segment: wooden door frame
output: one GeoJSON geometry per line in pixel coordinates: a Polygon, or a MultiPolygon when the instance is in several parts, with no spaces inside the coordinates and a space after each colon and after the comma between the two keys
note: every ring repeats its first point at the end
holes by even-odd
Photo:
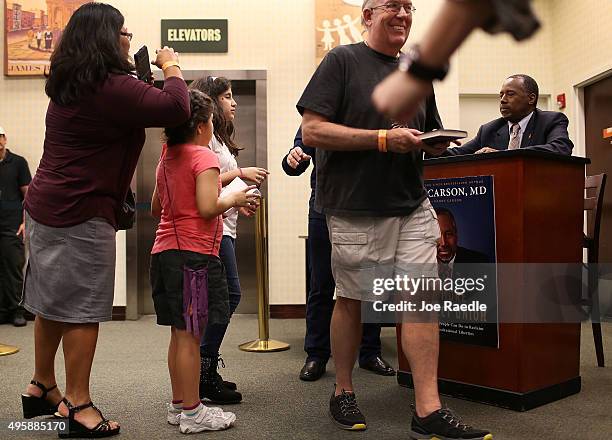
{"type": "Polygon", "coordinates": [[[574,122],[576,127],[575,136],[576,146],[575,155],[586,157],[586,129],[585,131],[586,122],[584,100],[584,92],[585,88],[599,81],[612,76],[612,63],[603,68],[599,73],[594,74],[590,74],[574,84],[574,122]]]}
{"type": "MultiPolygon", "coordinates": [[[[575,136],[575,149],[573,154],[579,156],[586,157],[586,132],[585,98],[585,88],[602,80],[612,76],[612,63],[598,73],[593,73],[588,75],[581,80],[575,83],[573,87],[574,93],[574,123],[576,127],[575,136]]],[[[586,250],[585,249],[582,256],[585,263],[587,260],[586,250]]],[[[586,233],[586,221],[584,232],[586,233]]]]}

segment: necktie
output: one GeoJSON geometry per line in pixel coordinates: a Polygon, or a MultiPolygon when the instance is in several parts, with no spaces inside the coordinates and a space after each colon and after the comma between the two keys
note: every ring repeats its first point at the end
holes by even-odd
{"type": "Polygon", "coordinates": [[[438,268],[439,278],[443,279],[443,280],[447,279],[451,279],[453,271],[449,263],[438,262],[438,268]]]}
{"type": "Polygon", "coordinates": [[[518,149],[520,147],[519,142],[520,124],[516,123],[511,126],[511,134],[509,143],[508,148],[510,150],[518,149]]]}

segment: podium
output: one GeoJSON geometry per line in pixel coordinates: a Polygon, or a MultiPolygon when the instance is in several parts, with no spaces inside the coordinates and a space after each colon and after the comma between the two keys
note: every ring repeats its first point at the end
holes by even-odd
{"type": "MultiPolygon", "coordinates": [[[[437,158],[425,161],[424,171],[425,179],[434,179],[493,175],[494,182],[497,262],[500,266],[506,263],[571,263],[567,266],[579,267],[582,261],[584,186],[586,158],[571,157],[530,150],[521,149],[494,153],[437,158]]],[[[580,322],[560,322],[539,323],[503,322],[504,308],[513,308],[523,292],[517,290],[517,276],[498,271],[497,283],[499,323],[499,348],[492,348],[440,340],[439,370],[439,393],[520,411],[525,411],[579,392],[581,387],[579,367],[580,355],[580,322]]],[[[401,328],[398,324],[398,384],[412,387],[412,379],[408,363],[401,346],[401,328]]],[[[526,301],[537,306],[539,295],[548,296],[550,292],[536,292],[526,301]]],[[[570,286],[570,290],[580,289],[580,280],[570,286]]]]}

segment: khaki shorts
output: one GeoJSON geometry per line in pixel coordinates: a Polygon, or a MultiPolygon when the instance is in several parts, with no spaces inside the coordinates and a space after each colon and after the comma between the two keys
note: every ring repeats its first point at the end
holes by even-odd
{"type": "Polygon", "coordinates": [[[383,293],[378,289],[374,289],[377,280],[408,276],[413,278],[428,277],[437,277],[437,242],[440,236],[436,213],[427,198],[411,215],[403,217],[352,217],[328,215],[327,220],[332,246],[331,263],[333,275],[336,283],[336,292],[337,296],[364,301],[373,301],[384,300],[393,292],[388,289],[383,293]]]}

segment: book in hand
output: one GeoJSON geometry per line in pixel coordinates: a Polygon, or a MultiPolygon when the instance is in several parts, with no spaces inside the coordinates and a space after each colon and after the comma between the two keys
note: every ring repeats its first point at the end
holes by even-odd
{"type": "Polygon", "coordinates": [[[451,142],[459,139],[463,139],[467,137],[467,132],[462,130],[443,129],[439,129],[423,133],[417,137],[425,143],[431,145],[444,142],[451,142]]]}

